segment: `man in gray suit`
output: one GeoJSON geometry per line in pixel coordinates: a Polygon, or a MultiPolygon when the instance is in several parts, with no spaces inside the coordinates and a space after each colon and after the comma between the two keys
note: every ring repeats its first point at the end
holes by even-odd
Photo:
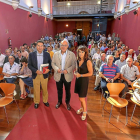
{"type": "Polygon", "coordinates": [[[104,53],[101,54],[101,59],[97,59],[96,62],[95,69],[97,72],[96,76],[95,85],[94,91],[98,90],[100,85],[99,86],[101,79],[101,77],[99,75],[99,70],[102,64],[107,63],[106,56],[106,54],[104,53]]]}
{"type": "Polygon", "coordinates": [[[71,109],[70,104],[70,99],[71,95],[70,92],[71,82],[73,78],[73,70],[75,69],[76,65],[76,58],[74,53],[68,50],[69,43],[67,39],[65,39],[61,42],[60,46],[61,50],[57,52],[53,55],[52,62],[52,66],[54,70],[54,78],[56,82],[57,89],[58,95],[58,103],[56,104],[56,108],[58,109],[62,103],[63,89],[63,85],[64,83],[66,93],[66,97],[65,101],[67,105],[67,109],[69,110],[71,109]]]}

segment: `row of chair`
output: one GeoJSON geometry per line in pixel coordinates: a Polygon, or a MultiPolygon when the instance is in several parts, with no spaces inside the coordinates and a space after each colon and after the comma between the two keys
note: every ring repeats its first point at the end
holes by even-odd
{"type": "MultiPolygon", "coordinates": [[[[128,115],[127,111],[128,101],[125,99],[119,97],[119,95],[123,89],[124,89],[125,85],[124,83],[108,83],[107,86],[109,93],[107,91],[106,93],[111,95],[107,98],[106,99],[103,107],[103,111],[105,110],[106,112],[105,108],[106,102],[110,103],[112,105],[111,108],[109,118],[109,123],[111,118],[113,106],[118,107],[116,108],[121,108],[126,107],[126,126],[128,123],[128,115]]],[[[133,118],[133,117],[135,110],[135,109],[137,105],[140,106],[140,104],[136,102],[133,98],[134,97],[132,97],[130,98],[133,103],[135,103],[135,104],[132,114],[131,119],[131,123],[133,118]]],[[[131,95],[134,93],[132,92],[128,92],[132,94],[131,95]]],[[[134,88],[132,85],[132,89],[134,90],[134,88]]]]}

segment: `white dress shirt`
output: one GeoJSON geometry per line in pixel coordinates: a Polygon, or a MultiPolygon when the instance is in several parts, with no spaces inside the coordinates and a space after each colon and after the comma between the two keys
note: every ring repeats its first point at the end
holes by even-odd
{"type": "Polygon", "coordinates": [[[62,55],[61,51],[60,54],[61,52],[61,58],[62,62],[61,60],[62,64],[61,67],[62,65],[61,70],[63,71],[65,67],[65,61],[67,53],[67,51],[62,55]]]}
{"type": "MultiPolygon", "coordinates": [[[[3,68],[3,72],[8,74],[19,73],[19,63],[18,65],[15,61],[14,63],[11,67],[9,62],[8,62],[4,64],[3,68]]],[[[16,78],[16,76],[10,76],[12,77],[8,77],[11,78],[16,78]]],[[[4,76],[4,78],[9,78],[5,76],[4,76]]]]}
{"type": "Polygon", "coordinates": [[[1,54],[0,55],[0,67],[4,66],[3,65],[3,63],[5,59],[5,55],[1,54]]]}

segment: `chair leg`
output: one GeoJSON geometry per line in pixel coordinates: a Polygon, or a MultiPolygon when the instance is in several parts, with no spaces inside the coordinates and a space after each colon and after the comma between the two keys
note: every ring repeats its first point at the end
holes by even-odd
{"type": "Polygon", "coordinates": [[[109,118],[109,122],[110,122],[112,111],[113,106],[112,104],[111,109],[109,118]]]}
{"type": "Polygon", "coordinates": [[[127,109],[127,105],[126,107],[126,126],[128,123],[128,116],[127,109]]]}
{"type": "Polygon", "coordinates": [[[8,125],[9,124],[8,115],[7,117],[6,107],[4,106],[5,113],[6,115],[8,125]]]}
{"type": "Polygon", "coordinates": [[[18,109],[20,113],[20,109],[18,105],[14,96],[13,97],[15,102],[18,108],[18,109]]]}
{"type": "Polygon", "coordinates": [[[102,110],[102,115],[103,117],[104,106],[105,108],[106,102],[107,101],[106,99],[102,110]]]}
{"type": "Polygon", "coordinates": [[[103,95],[103,90],[101,89],[102,90],[101,95],[100,103],[101,103],[103,95]]]}
{"type": "Polygon", "coordinates": [[[135,111],[136,105],[136,103],[133,110],[133,112],[131,118],[131,122],[135,111]]]}

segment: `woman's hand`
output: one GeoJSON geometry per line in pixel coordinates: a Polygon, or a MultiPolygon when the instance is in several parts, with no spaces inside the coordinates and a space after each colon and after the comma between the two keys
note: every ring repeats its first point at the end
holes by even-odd
{"type": "Polygon", "coordinates": [[[74,75],[78,78],[81,77],[81,74],[77,73],[74,75]]]}

